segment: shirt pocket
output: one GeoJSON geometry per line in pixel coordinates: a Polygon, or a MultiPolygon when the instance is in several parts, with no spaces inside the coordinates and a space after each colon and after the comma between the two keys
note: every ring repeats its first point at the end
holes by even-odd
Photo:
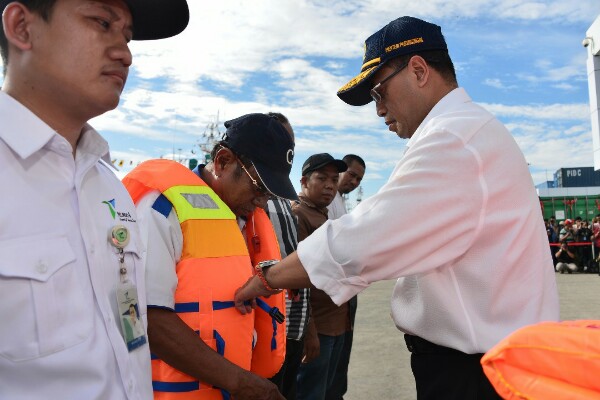
{"type": "Polygon", "coordinates": [[[76,271],[76,256],[66,237],[57,236],[22,239],[0,242],[0,291],[1,295],[0,310],[0,356],[13,361],[23,361],[58,352],[80,343],[91,334],[94,310],[87,304],[76,271]]]}

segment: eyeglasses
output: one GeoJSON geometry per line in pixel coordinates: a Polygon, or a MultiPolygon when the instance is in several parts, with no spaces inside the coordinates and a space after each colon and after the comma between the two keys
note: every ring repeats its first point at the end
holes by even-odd
{"type": "Polygon", "coordinates": [[[242,162],[238,160],[239,163],[242,169],[247,175],[251,181],[255,189],[256,193],[260,196],[267,196],[271,194],[269,190],[260,182],[259,182],[254,178],[251,175],[245,166],[242,162]]]}
{"type": "Polygon", "coordinates": [[[377,103],[379,103],[382,99],[382,95],[377,91],[380,90],[383,84],[384,84],[404,69],[408,64],[408,62],[404,64],[404,65],[397,69],[377,84],[370,90],[370,94],[373,100],[377,103]]]}

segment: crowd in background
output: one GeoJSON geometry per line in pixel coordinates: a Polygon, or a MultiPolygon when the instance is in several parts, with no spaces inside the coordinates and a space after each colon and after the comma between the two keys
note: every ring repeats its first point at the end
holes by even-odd
{"type": "Polygon", "coordinates": [[[600,254],[600,214],[592,219],[591,223],[578,216],[573,219],[566,219],[558,222],[554,216],[544,220],[551,252],[556,270],[562,273],[562,269],[557,267],[563,258],[567,256],[567,248],[573,256],[568,264],[573,264],[577,267],[568,269],[568,273],[577,271],[584,272],[598,272],[598,261],[600,254]]]}

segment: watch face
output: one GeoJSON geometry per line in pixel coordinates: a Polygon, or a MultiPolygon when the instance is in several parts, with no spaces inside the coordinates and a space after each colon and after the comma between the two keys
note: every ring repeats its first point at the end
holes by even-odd
{"type": "Polygon", "coordinates": [[[266,268],[270,267],[278,263],[280,261],[276,260],[265,260],[267,261],[262,261],[257,264],[257,268],[263,269],[266,268]]]}

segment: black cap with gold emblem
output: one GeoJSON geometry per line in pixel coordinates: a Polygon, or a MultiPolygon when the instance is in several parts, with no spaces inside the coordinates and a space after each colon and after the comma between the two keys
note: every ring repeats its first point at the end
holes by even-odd
{"type": "Polygon", "coordinates": [[[356,106],[365,105],[372,101],[370,94],[372,84],[369,78],[389,60],[399,56],[430,50],[447,50],[447,46],[439,26],[413,17],[405,16],[392,21],[384,27],[369,37],[365,42],[365,53],[360,73],[337,91],[338,97],[348,104],[356,106]]]}

